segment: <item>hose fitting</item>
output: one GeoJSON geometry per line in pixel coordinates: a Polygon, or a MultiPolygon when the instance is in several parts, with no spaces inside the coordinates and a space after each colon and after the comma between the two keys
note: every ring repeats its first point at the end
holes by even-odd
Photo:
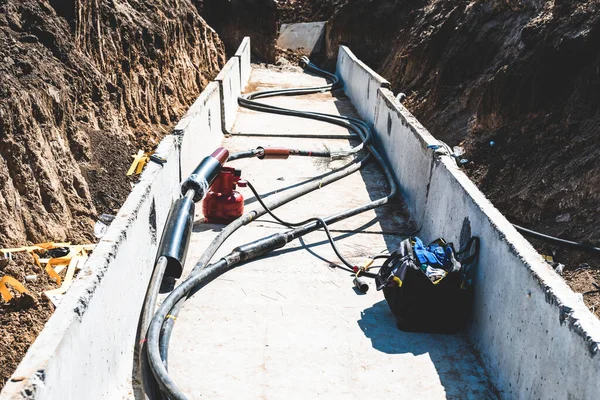
{"type": "Polygon", "coordinates": [[[303,56],[300,58],[299,65],[303,68],[307,67],[310,63],[310,59],[306,56],[303,56]]]}
{"type": "Polygon", "coordinates": [[[369,285],[368,284],[364,278],[356,277],[355,277],[353,282],[354,282],[355,287],[362,293],[367,293],[369,289],[369,285]]]}
{"type": "Polygon", "coordinates": [[[204,198],[212,183],[219,174],[223,165],[227,160],[229,156],[228,150],[222,147],[218,147],[211,155],[204,158],[192,173],[181,185],[181,191],[184,196],[190,189],[194,191],[193,201],[198,202],[204,198]]]}
{"type": "Polygon", "coordinates": [[[268,148],[261,147],[257,148],[258,153],[257,158],[262,159],[260,160],[267,159],[285,159],[289,158],[290,150],[286,148],[280,147],[266,147],[268,148]]]}

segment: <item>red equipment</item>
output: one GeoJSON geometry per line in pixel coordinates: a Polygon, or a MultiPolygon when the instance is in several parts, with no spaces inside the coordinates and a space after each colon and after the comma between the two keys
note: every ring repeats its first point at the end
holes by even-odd
{"type": "Polygon", "coordinates": [[[241,171],[230,167],[223,167],[217,177],[212,184],[209,191],[203,201],[202,206],[205,222],[212,223],[228,223],[243,215],[244,207],[244,198],[239,192],[235,191],[237,184],[241,187],[245,187],[245,182],[240,182],[241,178],[241,171]]]}

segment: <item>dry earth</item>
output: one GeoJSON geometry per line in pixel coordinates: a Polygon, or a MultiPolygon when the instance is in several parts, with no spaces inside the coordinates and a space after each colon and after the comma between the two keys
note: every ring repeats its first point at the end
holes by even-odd
{"type": "MultiPolygon", "coordinates": [[[[92,0],[0,0],[0,248],[15,247],[38,242],[68,240],[78,243],[93,241],[92,228],[98,213],[112,213],[120,207],[131,189],[131,180],[125,177],[125,172],[138,148],[151,150],[218,71],[225,61],[223,45],[217,35],[201,18],[193,0],[118,0],[107,2],[92,0]]],[[[36,283],[26,283],[27,288],[38,301],[34,304],[0,304],[0,388],[9,376],[52,312],[52,306],[38,295],[52,286],[27,256],[19,256],[0,272],[0,278],[7,273],[22,280],[26,274],[37,273],[40,278],[36,283]]]]}
{"type": "MultiPolygon", "coordinates": [[[[339,43],[347,44],[362,59],[391,81],[394,91],[408,94],[405,104],[435,136],[453,146],[464,147],[465,171],[510,221],[555,236],[600,246],[600,55],[600,3],[593,0],[456,1],[452,0],[348,0],[335,10],[328,24],[327,46],[329,59],[334,60],[339,43]]],[[[543,254],[555,254],[555,260],[568,265],[564,276],[575,292],[593,291],[600,260],[584,253],[560,249],[555,246],[532,241],[543,254]],[[584,261],[592,267],[592,273],[583,275],[577,270],[584,261]]],[[[600,302],[600,294],[589,294],[584,297],[589,306],[600,302]]],[[[600,316],[600,308],[596,306],[593,311],[600,316]]]]}

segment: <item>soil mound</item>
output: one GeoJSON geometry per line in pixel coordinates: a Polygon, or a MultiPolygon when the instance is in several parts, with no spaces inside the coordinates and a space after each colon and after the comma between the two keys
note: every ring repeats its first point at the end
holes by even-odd
{"type": "MultiPolygon", "coordinates": [[[[405,1],[375,0],[369,1],[350,0],[334,13],[328,24],[327,46],[329,59],[334,60],[339,43],[346,44],[364,61],[390,80],[395,92],[404,92],[408,97],[405,104],[435,136],[453,146],[459,145],[464,148],[465,170],[499,209],[513,222],[551,235],[600,245],[600,115],[598,111],[600,94],[600,3],[592,0],[570,1],[565,0],[491,1],[418,0],[405,1]]],[[[590,258],[581,253],[559,250],[554,258],[567,265],[566,277],[577,292],[595,289],[590,278],[583,286],[569,280],[581,262],[587,261],[593,266],[600,266],[600,260],[590,258]]],[[[536,242],[545,255],[557,249],[536,242]]],[[[587,302],[592,305],[590,298],[599,294],[585,295],[587,302]]]]}
{"type": "MultiPolygon", "coordinates": [[[[39,242],[68,240],[79,243],[93,240],[91,234],[97,214],[114,212],[121,206],[132,187],[125,173],[137,149],[151,150],[224,64],[224,48],[216,33],[201,18],[192,0],[168,0],[148,2],[139,0],[92,1],[54,0],[0,0],[0,247],[16,247],[39,242]]],[[[2,328],[0,344],[0,386],[10,374],[51,313],[51,307],[44,301],[26,309],[0,304],[2,328]]],[[[32,260],[16,260],[10,271],[0,270],[0,278],[5,274],[24,276],[25,271],[43,276],[44,272],[32,270],[32,260]]],[[[41,292],[51,286],[25,284],[30,291],[41,292]]]]}

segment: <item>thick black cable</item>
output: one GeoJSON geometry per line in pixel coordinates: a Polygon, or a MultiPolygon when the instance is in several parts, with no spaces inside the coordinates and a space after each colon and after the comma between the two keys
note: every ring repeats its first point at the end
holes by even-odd
{"type": "MultiPolygon", "coordinates": [[[[312,217],[300,222],[292,222],[286,221],[276,216],[273,212],[264,202],[261,195],[255,189],[251,182],[246,181],[247,185],[253,193],[257,200],[270,216],[283,225],[290,227],[296,227],[304,225],[311,222],[316,222],[323,227],[329,242],[336,255],[343,264],[347,267],[346,270],[354,273],[356,266],[351,263],[341,254],[329,229],[326,223],[322,218],[312,217]]],[[[376,275],[365,273],[362,275],[374,277],[376,275]]]]}
{"type": "MultiPolygon", "coordinates": [[[[282,195],[268,203],[271,209],[277,208],[304,195],[319,189],[350,175],[358,171],[370,158],[372,154],[368,154],[361,161],[354,161],[339,169],[326,174],[318,181],[309,180],[296,191],[282,195]]],[[[198,272],[208,264],[216,252],[222,245],[235,231],[267,213],[264,208],[259,208],[245,214],[228,225],[214,238],[201,257],[197,262],[190,275],[191,276],[198,272]]],[[[160,340],[160,349],[164,362],[167,363],[168,350],[168,346],[175,319],[171,318],[164,322],[161,333],[160,340]]],[[[186,299],[181,299],[171,311],[171,315],[177,317],[186,299]]]]}
{"type": "MultiPolygon", "coordinates": [[[[317,229],[321,226],[318,220],[284,234],[276,235],[275,241],[265,238],[258,241],[262,249],[251,256],[242,254],[230,255],[232,262],[223,263],[224,260],[203,269],[204,263],[198,263],[186,281],[176,288],[160,307],[151,324],[148,336],[148,344],[152,339],[152,345],[148,347],[148,353],[153,371],[162,389],[173,398],[186,398],[183,394],[176,388],[166,372],[166,352],[172,327],[172,318],[166,318],[165,311],[173,313],[176,307],[180,308],[187,295],[203,286],[203,279],[208,276],[211,280],[227,270],[231,266],[242,261],[257,257],[279,247],[283,247],[288,242],[317,229]],[[169,334],[162,328],[169,327],[169,334]],[[161,354],[165,355],[165,360],[161,360],[161,354]],[[198,282],[198,287],[193,286],[198,282]]],[[[390,191],[389,195],[360,207],[345,211],[324,219],[325,225],[336,222],[387,203],[391,197],[395,196],[397,190],[393,176],[378,152],[372,145],[368,144],[371,132],[368,126],[362,121],[352,118],[274,108],[270,109],[260,104],[259,111],[281,113],[320,120],[337,124],[344,122],[363,138],[363,143],[381,166],[390,185],[390,191]]],[[[212,248],[203,255],[204,259],[210,260],[216,250],[222,243],[217,242],[212,248]]],[[[285,91],[269,91],[271,95],[293,94],[290,89],[285,91]]],[[[315,93],[310,89],[298,90],[296,94],[315,93]]],[[[265,91],[255,97],[266,97],[265,91]]],[[[240,100],[240,105],[244,106],[240,100]]]]}
{"type": "MultiPolygon", "coordinates": [[[[247,98],[261,98],[283,94],[287,95],[317,93],[332,89],[340,86],[340,81],[336,76],[320,69],[308,62],[306,68],[330,79],[331,83],[325,86],[310,88],[275,90],[256,92],[243,96],[238,99],[242,107],[252,108],[258,111],[272,113],[280,111],[286,115],[317,119],[346,127],[352,130],[362,139],[362,143],[356,147],[360,148],[371,140],[371,131],[367,124],[357,118],[317,113],[309,113],[281,108],[247,100],[247,98]]],[[[264,214],[256,211],[242,217],[227,226],[211,243],[195,266],[190,276],[208,264],[217,250],[231,234],[244,225],[264,214]]],[[[174,317],[164,322],[161,332],[161,339],[160,350],[163,361],[167,364],[168,354],[168,345],[174,324],[174,317]]],[[[279,206],[325,185],[325,179],[316,187],[298,194],[285,197],[270,206],[276,209],[275,205],[279,206]]],[[[386,168],[383,160],[380,156],[376,159],[383,168],[391,187],[391,194],[396,193],[393,178],[386,168]]],[[[175,317],[179,314],[185,300],[183,298],[170,313],[175,317]]],[[[368,154],[357,166],[360,167],[372,155],[368,154]]],[[[349,172],[353,174],[358,168],[349,172]]],[[[330,182],[336,181],[330,178],[330,182]]],[[[374,149],[369,148],[372,153],[374,149]]],[[[345,177],[341,176],[335,180],[345,177]]]]}

